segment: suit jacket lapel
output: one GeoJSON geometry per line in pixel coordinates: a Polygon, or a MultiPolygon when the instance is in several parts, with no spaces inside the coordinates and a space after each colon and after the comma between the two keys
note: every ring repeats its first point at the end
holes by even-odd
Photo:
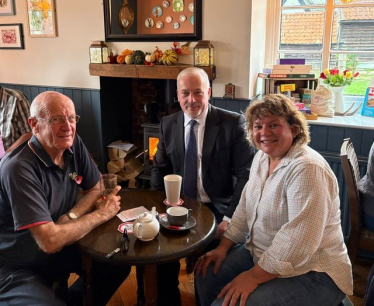
{"type": "MultiPolygon", "coordinates": [[[[183,165],[184,165],[185,144],[184,141],[185,137],[184,136],[184,113],[181,111],[175,120],[173,128],[175,129],[174,150],[175,150],[177,154],[178,162],[183,165]]],[[[184,170],[184,166],[182,166],[183,172],[184,170]]]]}
{"type": "Polygon", "coordinates": [[[204,136],[202,152],[202,179],[204,180],[205,175],[210,161],[210,157],[214,147],[219,130],[218,124],[220,120],[217,114],[216,108],[209,103],[209,108],[206,120],[204,136]]]}

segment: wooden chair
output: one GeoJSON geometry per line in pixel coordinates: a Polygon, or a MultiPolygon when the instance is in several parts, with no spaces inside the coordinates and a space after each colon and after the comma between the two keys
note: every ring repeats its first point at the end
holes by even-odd
{"type": "Polygon", "coordinates": [[[359,250],[369,251],[374,253],[374,233],[366,229],[363,220],[358,189],[358,184],[360,177],[359,167],[357,157],[351,140],[348,138],[343,140],[340,157],[346,183],[348,196],[349,207],[351,227],[350,234],[347,246],[349,255],[352,265],[354,264],[359,250]]]}

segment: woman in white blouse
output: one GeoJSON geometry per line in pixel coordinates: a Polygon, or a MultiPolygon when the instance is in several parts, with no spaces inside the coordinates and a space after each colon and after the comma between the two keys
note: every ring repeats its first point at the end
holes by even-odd
{"type": "Polygon", "coordinates": [[[197,288],[200,296],[201,306],[213,305],[234,306],[254,305],[301,306],[315,305],[324,306],[332,306],[340,304],[346,294],[352,294],[352,271],[342,233],[340,219],[340,205],[337,180],[329,165],[322,156],[306,145],[310,140],[307,123],[304,117],[287,97],[280,95],[268,95],[261,101],[256,101],[246,110],[248,140],[259,150],[253,161],[248,182],[242,193],[241,199],[219,246],[200,258],[195,268],[197,288]]]}

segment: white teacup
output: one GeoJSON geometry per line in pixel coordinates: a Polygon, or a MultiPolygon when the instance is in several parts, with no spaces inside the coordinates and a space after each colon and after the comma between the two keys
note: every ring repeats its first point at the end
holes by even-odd
{"type": "Polygon", "coordinates": [[[170,225],[181,226],[183,226],[188,220],[188,219],[192,214],[192,209],[188,209],[184,207],[180,206],[174,206],[176,207],[171,207],[167,209],[166,214],[167,212],[167,218],[170,225]]]}
{"type": "Polygon", "coordinates": [[[165,187],[167,204],[172,205],[176,205],[179,203],[181,190],[182,178],[181,176],[172,174],[173,175],[166,175],[164,178],[164,183],[165,187]]]}

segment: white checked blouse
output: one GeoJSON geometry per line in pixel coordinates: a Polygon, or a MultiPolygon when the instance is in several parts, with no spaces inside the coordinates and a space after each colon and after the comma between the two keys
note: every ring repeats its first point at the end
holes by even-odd
{"type": "Polygon", "coordinates": [[[246,247],[251,253],[256,263],[269,273],[277,273],[284,277],[291,277],[301,275],[311,271],[324,272],[328,274],[342,291],[348,295],[352,294],[353,286],[351,265],[344,242],[340,219],[340,205],[337,180],[329,165],[322,156],[308,146],[294,145],[269,177],[269,157],[261,151],[257,153],[252,164],[249,180],[243,191],[241,199],[232,219],[229,227],[224,236],[237,243],[246,243],[246,247]]]}

